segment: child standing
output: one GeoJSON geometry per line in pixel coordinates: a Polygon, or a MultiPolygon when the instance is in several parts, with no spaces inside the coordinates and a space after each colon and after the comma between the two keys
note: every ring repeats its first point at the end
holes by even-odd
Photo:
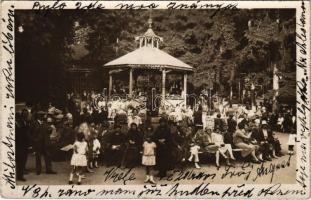
{"type": "Polygon", "coordinates": [[[156,145],[152,140],[151,142],[151,137],[149,136],[150,137],[146,137],[146,141],[143,144],[143,150],[142,163],[145,167],[146,165],[146,178],[145,183],[149,182],[153,184],[155,184],[155,182],[153,178],[153,175],[151,175],[151,171],[150,173],[152,166],[154,166],[156,164],[155,155],[155,151],[156,145]]]}
{"type": "Polygon", "coordinates": [[[194,163],[196,168],[199,169],[201,168],[198,163],[199,161],[199,155],[198,157],[200,147],[193,142],[190,145],[190,154],[191,154],[188,160],[189,160],[190,163],[194,158],[194,163]]]}
{"type": "Polygon", "coordinates": [[[78,183],[76,184],[80,185],[81,184],[82,174],[83,168],[87,166],[87,162],[86,153],[88,150],[87,146],[87,142],[85,141],[84,134],[81,132],[80,131],[77,135],[77,141],[72,145],[74,146],[73,148],[74,150],[71,161],[71,165],[73,166],[72,172],[70,174],[69,180],[69,184],[72,184],[73,182],[73,177],[75,173],[78,177],[78,183]]]}
{"type": "Polygon", "coordinates": [[[94,133],[93,142],[93,166],[96,168],[98,168],[98,160],[100,152],[101,145],[98,139],[98,137],[97,132],[95,135],[94,133]]]}

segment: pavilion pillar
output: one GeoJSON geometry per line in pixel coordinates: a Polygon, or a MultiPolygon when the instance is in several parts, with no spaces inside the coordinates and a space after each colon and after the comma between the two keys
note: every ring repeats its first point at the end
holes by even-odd
{"type": "Polygon", "coordinates": [[[187,101],[186,103],[187,97],[187,73],[184,73],[183,78],[183,83],[184,81],[183,85],[184,99],[185,105],[187,105],[187,101]]]}
{"type": "Polygon", "coordinates": [[[165,92],[166,88],[166,83],[165,85],[166,81],[166,71],[164,68],[162,71],[162,100],[165,100],[165,96],[166,90],[165,92]]]}
{"type": "Polygon", "coordinates": [[[109,98],[111,96],[112,90],[112,82],[113,82],[112,78],[112,74],[110,72],[109,75],[109,87],[108,92],[109,98]]]}
{"type": "Polygon", "coordinates": [[[130,68],[129,73],[129,96],[132,97],[133,89],[133,70],[134,69],[130,68]]]}

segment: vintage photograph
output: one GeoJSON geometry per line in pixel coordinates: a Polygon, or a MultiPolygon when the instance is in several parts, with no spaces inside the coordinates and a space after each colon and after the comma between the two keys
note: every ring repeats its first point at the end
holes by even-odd
{"type": "Polygon", "coordinates": [[[166,184],[177,181],[181,184],[198,184],[207,181],[213,184],[269,184],[274,183],[295,184],[296,178],[296,9],[246,9],[222,10],[216,13],[214,9],[196,10],[146,10],[15,10],[15,75],[16,115],[15,119],[16,135],[16,173],[17,185],[123,185],[166,184]]]}

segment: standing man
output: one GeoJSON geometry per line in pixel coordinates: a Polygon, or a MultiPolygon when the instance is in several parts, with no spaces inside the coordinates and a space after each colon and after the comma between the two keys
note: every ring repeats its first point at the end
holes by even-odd
{"type": "Polygon", "coordinates": [[[17,180],[22,181],[26,181],[26,179],[24,179],[24,176],[27,159],[29,143],[29,123],[28,118],[29,114],[27,109],[23,109],[21,115],[16,116],[16,166],[17,180]]]}
{"type": "Polygon", "coordinates": [[[44,123],[44,120],[45,112],[41,111],[37,111],[37,119],[34,123],[32,129],[32,136],[33,148],[35,152],[36,156],[36,174],[39,175],[41,174],[41,156],[43,156],[45,161],[46,173],[49,174],[57,174],[52,169],[50,148],[51,144],[50,135],[52,130],[44,123]]]}
{"type": "Polygon", "coordinates": [[[225,143],[233,144],[233,135],[235,132],[237,127],[237,123],[236,120],[233,119],[233,114],[229,114],[229,118],[227,119],[227,123],[228,129],[224,137],[225,143]]]}
{"type": "Polygon", "coordinates": [[[224,122],[221,118],[221,114],[219,112],[217,115],[217,118],[214,119],[214,125],[215,129],[217,127],[221,130],[219,131],[223,131],[224,122]]]}
{"type": "Polygon", "coordinates": [[[166,176],[170,166],[170,160],[172,160],[171,156],[170,155],[170,149],[172,142],[170,129],[165,118],[160,118],[160,123],[155,132],[153,136],[153,140],[154,140],[157,146],[157,167],[159,171],[158,177],[163,178],[166,176]]]}

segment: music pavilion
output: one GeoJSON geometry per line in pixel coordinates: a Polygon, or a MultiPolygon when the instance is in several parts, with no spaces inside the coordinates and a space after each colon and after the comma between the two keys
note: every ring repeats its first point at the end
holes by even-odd
{"type": "Polygon", "coordinates": [[[133,73],[140,70],[157,71],[162,73],[162,79],[161,92],[162,100],[165,100],[166,96],[166,75],[171,72],[176,72],[183,75],[183,90],[181,96],[185,104],[186,103],[187,85],[187,75],[193,71],[193,68],[187,64],[163,51],[159,49],[160,42],[163,42],[163,38],[156,35],[152,29],[152,20],[150,17],[148,21],[149,27],[147,31],[144,35],[136,37],[135,40],[139,42],[139,48],[127,54],[109,62],[104,65],[104,68],[109,70],[109,95],[111,95],[113,83],[113,76],[115,71],[122,70],[128,70],[129,76],[129,96],[131,97],[133,93],[133,73]]]}

